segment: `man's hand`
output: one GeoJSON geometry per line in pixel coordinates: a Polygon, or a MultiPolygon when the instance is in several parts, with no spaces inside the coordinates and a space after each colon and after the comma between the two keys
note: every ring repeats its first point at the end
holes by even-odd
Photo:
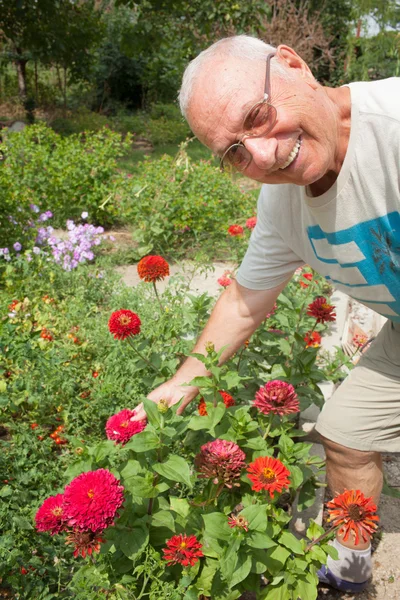
{"type": "MultiPolygon", "coordinates": [[[[146,397],[157,404],[158,404],[160,400],[165,400],[170,407],[178,403],[183,398],[181,405],[177,410],[177,414],[182,414],[187,405],[192,401],[199,391],[197,387],[189,386],[184,386],[180,384],[172,378],[155,389],[146,397]]],[[[135,408],[136,415],[131,419],[134,421],[141,420],[146,418],[146,414],[142,403],[135,408]]]]}

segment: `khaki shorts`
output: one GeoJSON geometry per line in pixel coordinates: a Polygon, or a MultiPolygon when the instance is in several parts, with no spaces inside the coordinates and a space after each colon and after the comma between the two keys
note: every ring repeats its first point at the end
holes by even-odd
{"type": "Polygon", "coordinates": [[[343,446],[363,451],[400,452],[400,324],[388,320],[379,334],[365,353],[357,365],[324,406],[318,419],[316,429],[323,436],[343,446]]]}

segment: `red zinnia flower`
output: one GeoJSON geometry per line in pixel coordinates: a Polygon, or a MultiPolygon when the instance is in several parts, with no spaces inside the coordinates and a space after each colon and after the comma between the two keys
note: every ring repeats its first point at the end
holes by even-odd
{"type": "Polygon", "coordinates": [[[235,224],[228,227],[228,234],[234,237],[237,236],[239,236],[243,234],[244,230],[242,226],[235,224]]]}
{"type": "Polygon", "coordinates": [[[253,216],[246,220],[246,227],[249,229],[254,229],[254,228],[256,225],[257,221],[257,217],[255,216],[253,216]]]}
{"type": "Polygon", "coordinates": [[[202,397],[199,402],[198,407],[198,411],[200,416],[207,416],[208,414],[206,406],[206,403],[203,397],[202,397]]]}
{"type": "Polygon", "coordinates": [[[163,558],[167,561],[168,567],[179,563],[185,567],[194,565],[200,558],[204,556],[201,550],[202,544],[197,539],[195,535],[180,534],[172,537],[166,543],[167,547],[163,549],[164,556],[163,558]]]}
{"type": "Polygon", "coordinates": [[[97,532],[113,524],[115,517],[124,500],[123,492],[124,488],[112,473],[105,469],[97,469],[99,470],[83,473],[77,477],[69,484],[65,488],[63,505],[64,517],[72,527],[97,532]]]}
{"type": "Polygon", "coordinates": [[[230,528],[239,528],[244,529],[247,533],[249,524],[247,520],[242,516],[241,515],[237,515],[237,516],[234,515],[228,518],[228,524],[230,528]]]}
{"type": "Polygon", "coordinates": [[[333,526],[341,526],[338,533],[343,536],[345,542],[349,537],[350,531],[354,536],[354,542],[357,546],[361,536],[364,542],[369,541],[369,536],[373,534],[377,527],[378,516],[374,514],[378,508],[373,502],[371,497],[366,498],[360,490],[348,490],[337,496],[331,501],[327,503],[329,515],[329,520],[333,526]]]}
{"type": "Polygon", "coordinates": [[[89,531],[85,531],[75,530],[69,534],[66,539],[66,544],[73,544],[75,547],[73,555],[76,559],[80,554],[84,559],[86,555],[91,556],[95,552],[100,552],[101,545],[105,540],[100,537],[101,533],[96,533],[89,531]]]}
{"type": "Polygon", "coordinates": [[[306,347],[312,347],[316,348],[320,346],[321,344],[322,337],[321,336],[318,332],[314,331],[310,331],[305,334],[304,341],[306,343],[306,347]]]}
{"type": "Polygon", "coordinates": [[[279,494],[283,488],[288,488],[290,484],[288,477],[290,474],[289,470],[277,459],[268,456],[266,457],[260,457],[250,464],[247,470],[249,478],[253,484],[252,486],[252,490],[257,491],[267,490],[269,493],[272,499],[276,490],[279,494]]]}
{"type": "Polygon", "coordinates": [[[142,258],[139,262],[137,266],[137,270],[140,278],[147,282],[154,282],[163,279],[170,274],[168,262],[162,257],[158,255],[150,255],[142,258]]]}
{"type": "Polygon", "coordinates": [[[255,397],[254,404],[263,414],[268,414],[272,413],[281,416],[299,412],[300,408],[298,399],[294,388],[291,384],[278,380],[273,380],[268,382],[260,388],[255,397]]]}
{"type": "Polygon", "coordinates": [[[235,401],[232,396],[228,393],[222,390],[219,390],[219,394],[220,394],[226,407],[227,408],[228,408],[235,405],[235,401]]]}
{"type": "Polygon", "coordinates": [[[113,334],[115,339],[123,340],[130,336],[136,335],[140,333],[141,321],[137,314],[127,309],[122,309],[112,313],[108,325],[109,331],[113,334]]]}
{"type": "Polygon", "coordinates": [[[61,532],[64,528],[65,522],[64,524],[63,501],[64,497],[63,494],[57,494],[46,499],[38,510],[35,516],[36,527],[38,531],[42,532],[49,531],[51,535],[54,535],[61,532]]]}
{"type": "Polygon", "coordinates": [[[303,275],[302,276],[309,281],[310,281],[314,278],[313,277],[312,273],[303,273],[303,275]]]}
{"type": "Polygon", "coordinates": [[[106,427],[106,434],[108,439],[125,444],[134,435],[144,430],[147,424],[146,419],[135,421],[130,420],[136,415],[136,410],[124,409],[112,416],[107,420],[106,427]]]}
{"type": "Polygon", "coordinates": [[[319,297],[308,305],[307,315],[311,316],[317,319],[317,323],[322,323],[336,320],[336,313],[332,311],[334,311],[335,307],[327,303],[326,297],[319,297]]]}
{"type": "Polygon", "coordinates": [[[214,484],[222,483],[229,488],[241,485],[236,480],[240,478],[241,471],[245,464],[245,453],[240,449],[238,445],[230,441],[217,439],[202,446],[200,452],[195,459],[195,465],[200,474],[199,477],[212,479],[214,484]]]}

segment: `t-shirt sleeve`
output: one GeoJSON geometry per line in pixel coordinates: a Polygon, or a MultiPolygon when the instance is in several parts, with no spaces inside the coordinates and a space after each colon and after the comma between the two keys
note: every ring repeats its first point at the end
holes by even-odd
{"type": "Polygon", "coordinates": [[[284,282],[297,268],[306,264],[293,251],[283,239],[272,223],[274,210],[272,205],[267,202],[267,186],[261,192],[258,200],[257,223],[252,233],[247,251],[236,275],[237,282],[244,287],[255,290],[266,290],[274,288],[284,282]]]}

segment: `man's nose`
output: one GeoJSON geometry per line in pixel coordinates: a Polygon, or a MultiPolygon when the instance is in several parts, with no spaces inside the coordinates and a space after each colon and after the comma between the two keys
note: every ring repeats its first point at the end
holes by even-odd
{"type": "Polygon", "coordinates": [[[277,150],[277,142],[276,138],[260,137],[245,137],[242,142],[251,154],[253,163],[259,168],[263,170],[275,170],[277,160],[276,156],[277,150]]]}

